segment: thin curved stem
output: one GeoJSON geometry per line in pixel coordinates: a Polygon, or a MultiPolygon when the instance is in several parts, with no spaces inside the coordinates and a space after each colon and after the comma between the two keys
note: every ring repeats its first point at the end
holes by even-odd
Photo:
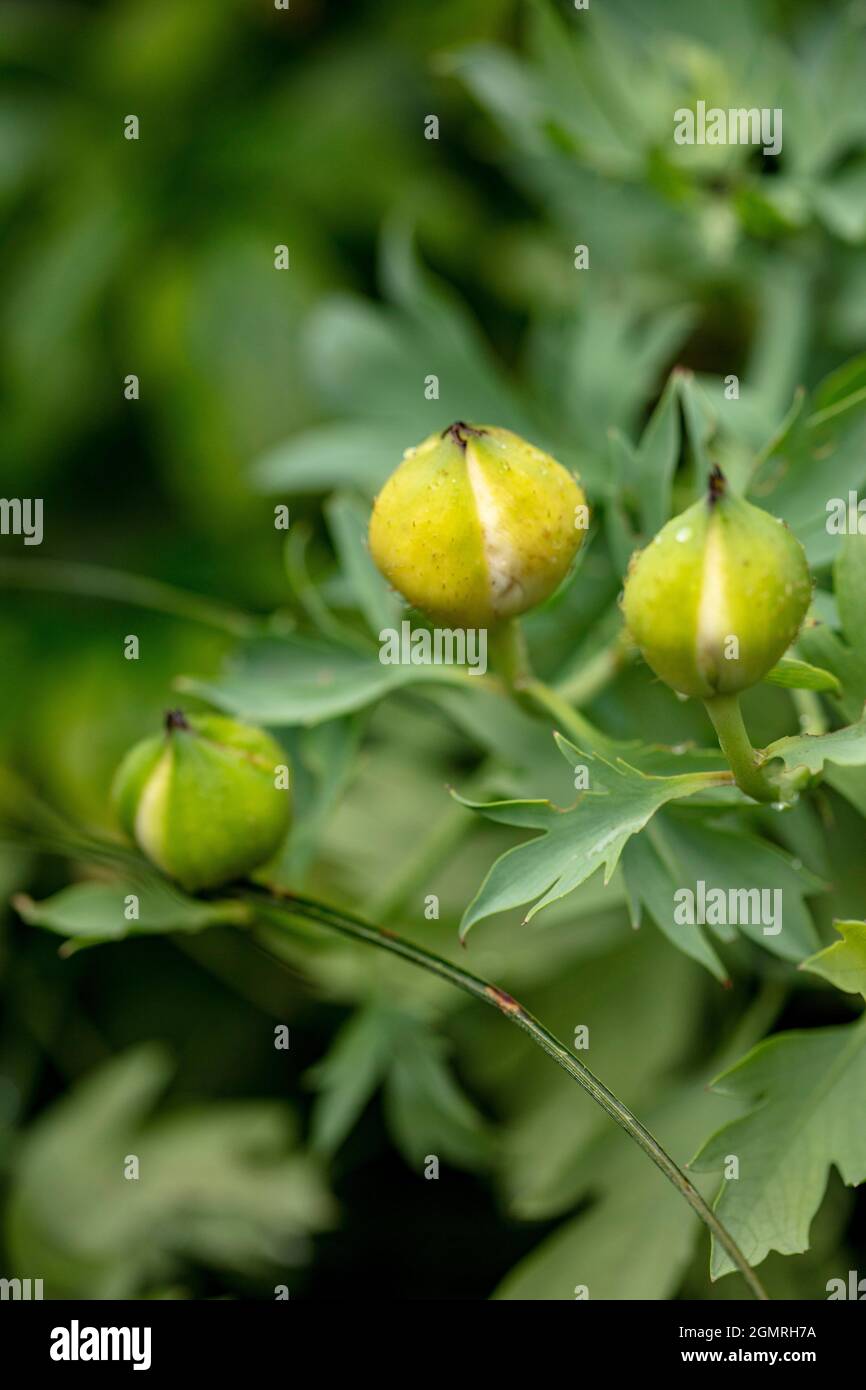
{"type": "Polygon", "coordinates": [[[108,568],[71,562],[32,560],[21,561],[13,558],[0,560],[0,585],[14,588],[75,595],[123,603],[159,612],[221,630],[235,637],[246,638],[262,633],[266,627],[261,620],[209,598],[177,588],[161,581],[108,568]]]}
{"type": "Polygon", "coordinates": [[[591,751],[598,743],[601,736],[598,730],[559,693],[538,679],[533,678],[523,682],[518,693],[538,711],[552,718],[559,732],[573,740],[585,751],[591,751]]]}
{"type": "Polygon", "coordinates": [[[518,619],[511,619],[491,633],[489,645],[492,668],[501,676],[514,699],[523,707],[552,717],[559,730],[578,742],[583,749],[590,750],[598,743],[600,735],[586,719],[572,707],[567,698],[536,677],[532,669],[524,636],[518,619]]]}
{"type": "Polygon", "coordinates": [[[628,665],[633,661],[637,650],[622,629],[614,639],[601,648],[587,661],[569,676],[557,683],[555,692],[568,703],[580,707],[591,702],[628,665]]]}
{"type": "Polygon", "coordinates": [[[306,560],[307,550],[312,534],[312,528],[308,522],[299,522],[292,526],[284,546],[284,559],[286,574],[294,595],[315,628],[341,645],[350,647],[366,654],[374,649],[372,641],[346,626],[336,618],[322,598],[316,585],[310,577],[306,560]]]}
{"type": "Polygon", "coordinates": [[[557,1038],[510,994],[387,929],[372,925],[353,915],[298,894],[250,887],[240,890],[239,896],[266,915],[298,917],[315,922],[352,939],[382,948],[445,980],[499,1011],[506,1019],[523,1030],[549,1056],[644,1150],[723,1246],[757,1299],[769,1299],[765,1289],[733,1238],[685,1174],[634,1114],[557,1038]]]}
{"type": "Polygon", "coordinates": [[[757,764],[756,755],[744,723],[737,695],[717,695],[703,702],[714,727],[722,750],[728,760],[736,782],[742,791],[758,802],[772,802],[778,800],[779,792],[757,764]]]}

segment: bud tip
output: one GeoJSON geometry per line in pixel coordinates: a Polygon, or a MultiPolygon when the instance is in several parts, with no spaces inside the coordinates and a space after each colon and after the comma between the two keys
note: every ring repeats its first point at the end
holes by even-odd
{"type": "Polygon", "coordinates": [[[442,432],[442,438],[450,436],[459,447],[465,450],[467,442],[467,436],[480,436],[483,432],[462,421],[456,421],[442,432]]]}
{"type": "Polygon", "coordinates": [[[715,505],[724,495],[726,488],[726,479],[721,469],[718,464],[714,464],[710,472],[708,480],[708,502],[711,507],[715,505]]]}

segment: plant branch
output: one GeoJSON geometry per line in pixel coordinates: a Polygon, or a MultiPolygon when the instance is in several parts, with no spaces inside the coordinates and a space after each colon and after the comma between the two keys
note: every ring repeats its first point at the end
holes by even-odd
{"type": "Polygon", "coordinates": [[[300,895],[250,886],[239,891],[240,898],[277,919],[288,915],[315,922],[342,935],[383,949],[445,980],[497,1010],[512,1023],[528,1034],[536,1045],[552,1058],[643,1150],[672,1183],[728,1253],[756,1299],[767,1300],[768,1294],[733,1238],[679,1166],[626,1106],[553,1034],[508,993],[391,931],[370,924],[353,915],[300,895]]]}

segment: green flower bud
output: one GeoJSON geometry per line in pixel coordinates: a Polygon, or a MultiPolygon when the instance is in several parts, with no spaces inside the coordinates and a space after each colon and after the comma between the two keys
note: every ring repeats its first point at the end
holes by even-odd
{"type": "Polygon", "coordinates": [[[588,516],[584,493],[568,471],[548,455],[506,429],[457,423],[408,450],[376,500],[368,534],[373,559],[384,576],[413,605],[435,620],[463,627],[491,627],[538,604],[559,586],[585,536],[588,516]]]}
{"type": "Polygon", "coordinates": [[[632,557],[621,603],[627,627],[650,667],[666,684],[685,695],[707,699],[716,694],[735,694],[759,682],[781,657],[797,635],[811,598],[811,581],[803,547],[779,519],[728,492],[720,469],[712,470],[707,494],[682,514],[667,523],[646,548],[632,557]]]}
{"type": "Polygon", "coordinates": [[[122,825],[150,859],[169,876],[191,891],[212,888],[246,875],[272,857],[285,837],[291,814],[289,791],[277,786],[277,768],[286,764],[284,751],[269,735],[258,729],[218,715],[184,716],[179,710],[167,714],[165,733],[136,744],[124,758],[114,780],[113,796],[122,825]]]}

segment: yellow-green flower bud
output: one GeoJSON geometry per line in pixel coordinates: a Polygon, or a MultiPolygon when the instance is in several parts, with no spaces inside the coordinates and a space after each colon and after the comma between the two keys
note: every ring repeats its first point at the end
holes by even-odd
{"type": "Polygon", "coordinates": [[[167,714],[165,734],[141,741],[127,753],[114,779],[113,796],[122,825],[154,864],[189,891],[209,889],[244,876],[270,859],[279,847],[289,826],[291,810],[285,753],[265,732],[222,716],[208,715],[184,716],[179,710],[167,714]]]}
{"type": "Polygon", "coordinates": [[[462,627],[491,627],[538,604],[559,586],[586,534],[588,515],[584,494],[572,475],[553,458],[506,429],[457,423],[408,450],[376,500],[369,532],[371,554],[380,571],[409,602],[435,620],[462,627]]]}
{"type": "Polygon", "coordinates": [[[804,550],[782,521],[728,492],[721,470],[713,468],[707,494],[685,512],[667,523],[646,548],[632,557],[621,603],[628,629],[652,670],[678,693],[706,699],[716,694],[735,694],[761,681],[795,639],[810,602],[811,582],[804,550]]]}

